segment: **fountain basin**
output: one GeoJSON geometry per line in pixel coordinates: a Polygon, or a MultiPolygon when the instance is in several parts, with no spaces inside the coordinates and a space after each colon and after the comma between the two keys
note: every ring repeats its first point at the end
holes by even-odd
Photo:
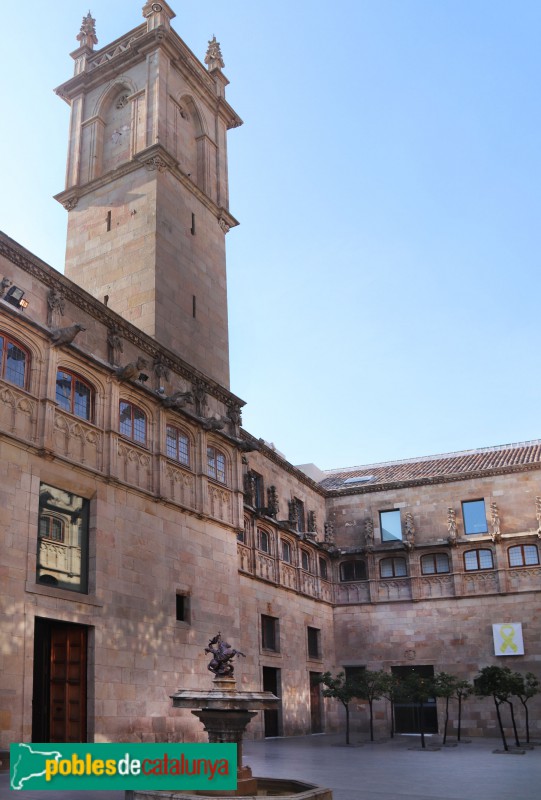
{"type": "MultiPolygon", "coordinates": [[[[311,784],[286,778],[280,779],[259,777],[253,779],[256,783],[255,793],[243,796],[243,800],[256,800],[262,797],[273,798],[278,796],[282,800],[326,800],[332,800],[332,793],[330,789],[324,788],[311,784]]],[[[126,800],[201,800],[201,797],[230,797],[235,796],[235,792],[224,793],[203,791],[190,793],[171,791],[135,791],[126,794],[126,800]]]]}

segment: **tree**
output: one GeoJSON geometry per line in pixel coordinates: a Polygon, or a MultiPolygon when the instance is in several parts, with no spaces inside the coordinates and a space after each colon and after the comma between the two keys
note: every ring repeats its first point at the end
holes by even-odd
{"type": "Polygon", "coordinates": [[[391,722],[390,738],[394,738],[394,705],[400,694],[401,680],[393,673],[384,672],[382,679],[381,696],[387,699],[390,702],[391,722]]]}
{"type": "Polygon", "coordinates": [[[345,678],[344,672],[339,672],[335,677],[328,671],[318,677],[318,682],[328,687],[322,692],[325,697],[333,698],[339,700],[345,708],[346,716],[346,744],[350,745],[350,728],[349,705],[352,699],[358,696],[356,682],[345,678]]]}
{"type": "Polygon", "coordinates": [[[482,669],[479,675],[474,681],[474,690],[477,695],[483,697],[487,697],[492,696],[495,704],[498,722],[503,745],[506,752],[509,750],[502,722],[500,710],[502,703],[510,703],[509,699],[514,692],[516,686],[512,679],[512,672],[508,667],[488,666],[482,669]]]}
{"type": "Polygon", "coordinates": [[[514,692],[523,706],[525,714],[526,742],[530,744],[529,717],[529,713],[527,703],[530,699],[541,691],[540,683],[536,676],[532,673],[527,671],[526,675],[515,672],[514,677],[515,687],[514,692]]]}
{"type": "Polygon", "coordinates": [[[465,699],[472,694],[474,690],[472,685],[469,681],[463,680],[458,680],[455,686],[454,697],[458,702],[458,718],[457,741],[461,742],[461,730],[462,708],[462,704],[465,699]]]}
{"type": "Polygon", "coordinates": [[[383,671],[378,671],[362,670],[356,677],[355,682],[356,696],[363,700],[367,700],[369,705],[370,721],[370,740],[374,742],[373,721],[373,702],[381,698],[384,694],[386,683],[386,679],[388,674],[383,671]]]}
{"type": "Polygon", "coordinates": [[[445,717],[444,726],[443,745],[446,745],[449,714],[449,700],[454,697],[458,680],[456,677],[448,673],[442,671],[437,673],[434,678],[435,683],[438,696],[445,698],[445,717]]]}

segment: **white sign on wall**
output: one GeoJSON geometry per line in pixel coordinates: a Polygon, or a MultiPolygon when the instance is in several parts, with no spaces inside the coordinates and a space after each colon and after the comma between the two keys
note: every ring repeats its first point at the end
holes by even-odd
{"type": "Polygon", "coordinates": [[[493,633],[495,656],[505,656],[524,655],[524,647],[521,623],[499,623],[493,625],[493,633]]]}

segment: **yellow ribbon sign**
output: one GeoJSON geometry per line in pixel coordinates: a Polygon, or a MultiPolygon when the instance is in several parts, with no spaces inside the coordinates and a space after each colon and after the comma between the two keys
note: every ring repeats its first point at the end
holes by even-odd
{"type": "Polygon", "coordinates": [[[516,631],[513,625],[508,624],[506,625],[500,625],[500,635],[502,639],[502,643],[500,649],[501,653],[505,653],[508,647],[516,654],[518,650],[518,646],[515,644],[514,639],[516,631]]]}

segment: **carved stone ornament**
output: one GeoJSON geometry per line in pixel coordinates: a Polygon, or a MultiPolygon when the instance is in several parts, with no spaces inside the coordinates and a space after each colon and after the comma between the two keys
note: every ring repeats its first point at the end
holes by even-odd
{"type": "Polygon", "coordinates": [[[76,38],[80,43],[80,47],[87,46],[91,49],[93,49],[94,45],[98,44],[98,40],[96,35],[95,20],[91,15],[90,10],[87,15],[83,18],[80,31],[76,38]]]}
{"type": "Polygon", "coordinates": [[[201,417],[204,416],[204,411],[207,405],[207,395],[204,387],[201,383],[196,381],[193,385],[193,398],[194,398],[196,414],[201,417]]]}
{"type": "Polygon", "coordinates": [[[57,313],[61,316],[63,316],[65,308],[65,299],[62,292],[54,288],[51,288],[47,296],[47,305],[48,311],[47,322],[48,326],[52,326],[55,313],[57,313]]]}
{"type": "Polygon", "coordinates": [[[274,485],[267,488],[267,513],[269,517],[276,519],[279,512],[279,507],[278,496],[276,488],[274,485]]]}
{"type": "Polygon", "coordinates": [[[123,342],[121,336],[121,329],[114,323],[108,330],[107,337],[108,355],[109,363],[110,363],[118,367],[120,354],[123,352],[123,342]]]}
{"type": "Polygon", "coordinates": [[[170,371],[162,357],[160,353],[154,356],[153,364],[153,368],[154,374],[159,380],[162,379],[168,382],[170,375],[170,371]]]}
{"type": "Polygon", "coordinates": [[[208,670],[212,672],[218,677],[233,677],[234,673],[233,657],[238,656],[244,656],[245,654],[232,648],[230,644],[223,640],[219,632],[217,635],[210,640],[208,645],[205,649],[205,654],[212,654],[212,659],[208,665],[208,670]]]}
{"type": "Polygon", "coordinates": [[[227,412],[227,416],[234,431],[241,425],[242,421],[241,409],[238,404],[233,404],[228,407],[227,412]]]}
{"type": "Polygon", "coordinates": [[[173,410],[182,410],[185,406],[194,402],[192,392],[184,392],[180,390],[163,399],[163,405],[165,408],[169,408],[173,410]]]}
{"type": "Polygon", "coordinates": [[[117,109],[121,109],[127,106],[128,104],[129,93],[123,93],[117,100],[115,106],[117,109]]]}
{"type": "Polygon", "coordinates": [[[75,208],[77,206],[78,202],[78,197],[71,197],[63,201],[63,207],[69,212],[75,208]]]}
{"type": "Polygon", "coordinates": [[[326,521],[324,525],[324,539],[327,544],[334,544],[334,523],[330,521],[326,521]]]}
{"type": "Polygon", "coordinates": [[[58,346],[71,343],[80,332],[87,329],[80,323],[77,323],[67,327],[54,329],[51,332],[51,340],[54,346],[58,346]]]}
{"type": "Polygon", "coordinates": [[[227,419],[222,417],[210,417],[202,420],[202,428],[207,431],[217,431],[222,430],[225,426],[227,419]]]}
{"type": "Polygon", "coordinates": [[[374,524],[371,516],[365,520],[364,529],[364,541],[366,549],[371,549],[374,545],[374,524]]]}
{"type": "Polygon", "coordinates": [[[288,502],[288,520],[290,524],[294,527],[296,527],[298,523],[298,509],[296,501],[294,499],[288,502]]]}
{"type": "Polygon", "coordinates": [[[223,217],[219,217],[218,223],[222,231],[226,234],[230,231],[230,227],[231,227],[223,217]]]}
{"type": "Polygon", "coordinates": [[[538,538],[541,538],[541,497],[537,496],[535,499],[536,503],[536,510],[537,528],[537,532],[538,538]]]}
{"type": "Polygon", "coordinates": [[[179,113],[182,119],[188,121],[189,121],[190,118],[188,113],[186,110],[183,106],[179,106],[179,113]]]}
{"type": "Polygon", "coordinates": [[[404,658],[407,660],[411,660],[409,661],[415,660],[416,656],[416,651],[413,649],[409,649],[404,651],[404,658]]]}
{"type": "Polygon", "coordinates": [[[412,513],[407,511],[405,519],[405,543],[406,549],[410,550],[414,548],[415,542],[415,529],[413,517],[412,513]]]}
{"type": "Polygon", "coordinates": [[[451,546],[457,546],[457,531],[456,514],[454,508],[448,508],[447,519],[448,537],[448,541],[451,546]]]}
{"type": "Polygon", "coordinates": [[[143,373],[140,371],[147,366],[147,361],[142,357],[138,357],[137,361],[129,363],[123,367],[119,367],[116,371],[116,375],[119,381],[125,381],[142,380],[143,373]]]}
{"type": "Polygon", "coordinates": [[[148,171],[155,171],[164,172],[167,168],[167,164],[165,160],[159,156],[155,156],[144,162],[145,166],[148,171]]]}
{"type": "Polygon", "coordinates": [[[497,542],[500,541],[501,537],[500,523],[499,514],[496,502],[492,500],[491,505],[491,530],[490,534],[493,542],[497,542]]]}
{"type": "Polygon", "coordinates": [[[7,289],[12,285],[12,281],[8,278],[7,277],[3,277],[2,281],[0,283],[0,297],[3,297],[7,289]]]}
{"type": "Polygon", "coordinates": [[[248,470],[244,475],[243,483],[244,485],[244,503],[249,506],[254,506],[255,486],[255,479],[252,471],[248,470]]]}
{"type": "Polygon", "coordinates": [[[308,511],[307,518],[307,526],[308,532],[317,533],[317,527],[316,512],[312,510],[313,511],[308,511]]]}
{"type": "Polygon", "coordinates": [[[220,47],[220,43],[217,41],[215,35],[208,43],[208,49],[204,61],[207,66],[209,71],[212,71],[216,69],[223,69],[225,65],[223,59],[220,47]]]}

